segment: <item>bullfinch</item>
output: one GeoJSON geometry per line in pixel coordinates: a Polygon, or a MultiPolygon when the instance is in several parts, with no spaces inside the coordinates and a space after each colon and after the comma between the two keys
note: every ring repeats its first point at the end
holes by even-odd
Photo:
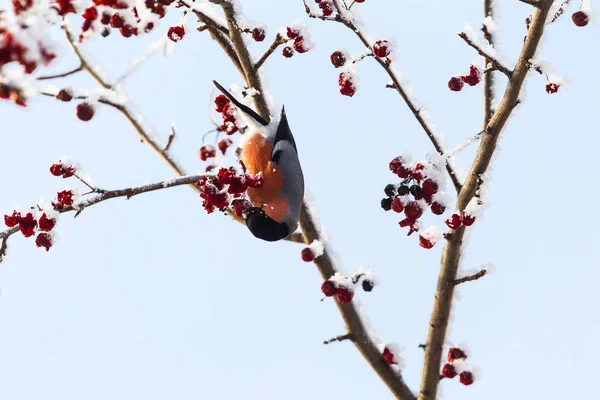
{"type": "Polygon", "coordinates": [[[254,236],[266,241],[277,241],[285,238],[294,232],[297,227],[304,196],[304,180],[295,142],[289,126],[285,111],[283,107],[279,118],[271,118],[271,122],[267,123],[260,115],[234,98],[230,93],[217,82],[213,81],[216,87],[238,108],[248,127],[246,131],[242,136],[237,154],[246,173],[263,175],[263,184],[258,188],[247,188],[247,195],[253,206],[248,212],[246,218],[247,226],[254,236]]]}

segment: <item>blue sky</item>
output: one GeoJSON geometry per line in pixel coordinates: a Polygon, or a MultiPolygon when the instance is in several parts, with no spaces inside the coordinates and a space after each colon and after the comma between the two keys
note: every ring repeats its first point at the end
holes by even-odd
{"type": "MultiPolygon", "coordinates": [[[[322,346],[325,339],[344,333],[342,322],[332,301],[321,302],[320,278],[314,266],[301,261],[299,244],[258,242],[244,227],[218,215],[206,215],[195,192],[181,187],[100,204],[84,211],[76,220],[64,214],[56,227],[60,239],[48,253],[35,247],[33,240],[14,235],[0,271],[0,397],[13,400],[45,399],[267,399],[392,398],[350,342],[322,346]]],[[[470,231],[461,266],[467,270],[493,262],[495,273],[460,287],[447,340],[470,345],[470,361],[482,374],[470,388],[453,381],[440,383],[443,398],[478,399],[591,397],[600,351],[593,343],[600,335],[597,211],[597,95],[600,90],[600,58],[594,47],[600,34],[597,22],[578,29],[569,19],[576,6],[548,30],[540,51],[570,83],[556,95],[545,94],[545,78],[532,73],[525,86],[522,105],[515,111],[502,135],[492,169],[489,206],[470,231]]],[[[247,18],[267,25],[268,39],[250,49],[260,55],[278,29],[298,19],[307,25],[316,48],[287,60],[276,54],[265,64],[266,83],[278,105],[284,104],[301,156],[306,181],[342,267],[350,272],[362,265],[372,268],[382,283],[372,293],[357,293],[378,333],[405,348],[405,376],[413,391],[418,389],[424,344],[437,278],[441,246],[427,251],[397,226],[398,217],[378,208],[385,184],[395,182],[386,165],[394,157],[407,150],[418,160],[432,147],[398,94],[382,87],[389,79],[375,62],[368,59],[356,66],[361,82],[357,95],[351,99],[338,94],[337,71],[329,63],[329,53],[342,47],[357,55],[364,51],[353,34],[338,24],[308,20],[299,0],[242,1],[247,18]]],[[[24,110],[5,102],[0,105],[0,120],[4,121],[0,159],[2,181],[0,212],[10,212],[15,205],[27,206],[75,183],[50,176],[47,168],[64,154],[77,161],[100,187],[119,188],[170,178],[173,173],[139,139],[119,113],[105,106],[88,124],[75,119],[74,105],[40,97],[24,110]]],[[[452,147],[482,129],[482,85],[455,94],[445,87],[450,76],[466,73],[476,55],[456,34],[466,23],[480,27],[483,6],[471,1],[366,1],[360,9],[372,37],[394,38],[397,46],[396,64],[452,147]]],[[[155,129],[167,138],[172,121],[180,128],[172,152],[191,174],[204,169],[196,154],[204,133],[212,128],[208,115],[212,78],[225,84],[240,83],[237,73],[207,33],[189,32],[170,57],[155,56],[124,84],[128,95],[155,129]]],[[[88,43],[88,49],[113,79],[120,74],[181,15],[173,9],[153,36],[125,40],[116,34],[88,43]]],[[[530,7],[516,1],[497,5],[498,49],[508,60],[517,59],[530,7]]],[[[61,72],[78,64],[55,34],[64,51],[52,71],[61,72]]],[[[92,88],[96,85],[83,74],[68,81],[76,87],[92,88]]],[[[459,157],[466,170],[476,149],[473,145],[459,157]]],[[[498,77],[498,92],[503,93],[505,79],[498,77]]],[[[442,218],[425,220],[442,226],[442,218]]]]}

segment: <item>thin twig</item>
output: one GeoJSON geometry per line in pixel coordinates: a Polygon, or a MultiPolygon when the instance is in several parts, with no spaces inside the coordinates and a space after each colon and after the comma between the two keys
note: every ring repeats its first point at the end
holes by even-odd
{"type": "Polygon", "coordinates": [[[7,235],[2,238],[2,241],[0,245],[0,263],[2,262],[3,258],[6,254],[7,248],[8,235],[7,235]]]}
{"type": "MultiPolygon", "coordinates": [[[[525,79],[529,70],[527,63],[534,55],[544,31],[545,22],[552,4],[552,0],[542,0],[539,7],[534,12],[528,35],[500,103],[486,127],[488,134],[483,136],[474,162],[458,196],[456,209],[463,210],[475,195],[478,177],[486,171],[496,148],[498,138],[517,102],[525,79]]],[[[434,299],[433,311],[430,318],[427,345],[425,352],[419,400],[433,400],[437,398],[437,392],[442,355],[442,351],[446,335],[455,287],[452,283],[455,279],[458,268],[465,229],[464,227],[446,234],[447,241],[443,251],[440,272],[434,299]]]]}
{"type": "Polygon", "coordinates": [[[470,46],[476,50],[481,56],[485,58],[494,65],[497,70],[503,73],[508,77],[510,77],[512,73],[510,70],[503,65],[494,57],[486,53],[486,51],[481,48],[469,38],[467,34],[461,31],[458,35],[470,46]]]}
{"type": "Polygon", "coordinates": [[[130,76],[147,60],[158,50],[164,47],[166,43],[167,38],[168,37],[164,36],[156,42],[151,45],[149,50],[141,57],[134,62],[120,77],[116,79],[112,86],[118,85],[130,76]]]}
{"type": "Polygon", "coordinates": [[[572,1],[573,0],[565,0],[560,6],[559,8],[554,15],[550,23],[554,23],[558,18],[562,16],[562,15],[566,10],[572,1]]]}
{"type": "Polygon", "coordinates": [[[486,275],[487,271],[488,270],[484,269],[475,274],[465,277],[458,279],[453,280],[452,284],[455,286],[463,283],[476,280],[481,278],[486,275]]]}
{"type": "Polygon", "coordinates": [[[447,152],[444,156],[445,158],[449,158],[454,156],[463,150],[471,144],[476,141],[481,139],[482,136],[488,132],[484,130],[475,135],[470,137],[464,142],[453,149],[447,152]]]}
{"type": "Polygon", "coordinates": [[[342,341],[346,340],[351,339],[351,334],[347,333],[347,334],[337,336],[330,339],[324,341],[323,344],[326,345],[336,341],[342,341]]]}
{"type": "Polygon", "coordinates": [[[256,71],[260,68],[272,53],[281,45],[286,43],[289,39],[285,38],[280,34],[278,33],[270,47],[269,47],[256,63],[254,67],[256,71]]]}
{"type": "Polygon", "coordinates": [[[535,7],[539,7],[540,5],[540,0],[518,0],[524,3],[528,4],[535,7]]]}
{"type": "Polygon", "coordinates": [[[173,125],[171,126],[172,130],[171,133],[168,138],[167,144],[165,146],[163,150],[163,152],[168,152],[168,151],[176,136],[176,132],[175,125],[173,125]]]}
{"type": "Polygon", "coordinates": [[[83,66],[81,65],[71,70],[64,73],[52,75],[41,76],[35,79],[39,80],[48,80],[66,77],[74,74],[83,70],[83,66]]]}
{"type": "MultiPolygon", "coordinates": [[[[377,57],[373,57],[380,65],[390,77],[393,83],[393,87],[400,95],[404,100],[410,110],[413,114],[432,143],[435,149],[439,154],[444,155],[446,150],[445,150],[431,127],[422,114],[421,110],[413,101],[409,96],[408,93],[400,83],[400,79],[391,67],[389,62],[384,59],[377,57]]],[[[342,17],[342,10],[338,3],[338,0],[334,0],[333,3],[338,13],[332,18],[324,18],[312,12],[305,0],[303,0],[307,15],[311,18],[334,21],[344,25],[355,33],[364,46],[372,51],[371,43],[367,39],[365,35],[352,21],[342,17]]],[[[447,162],[446,168],[452,182],[457,192],[461,189],[461,184],[452,167],[447,162]]]]}

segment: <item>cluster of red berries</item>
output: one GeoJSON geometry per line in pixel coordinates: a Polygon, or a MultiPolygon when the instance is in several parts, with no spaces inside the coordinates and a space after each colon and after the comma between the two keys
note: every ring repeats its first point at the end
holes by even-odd
{"type": "MultiPolygon", "coordinates": [[[[14,34],[0,27],[0,33],[1,37],[0,44],[0,67],[12,62],[16,62],[23,66],[25,73],[30,74],[37,68],[38,64],[32,56],[32,49],[28,48],[25,43],[21,43],[16,39],[14,34]]],[[[48,49],[44,44],[32,38],[29,39],[37,42],[37,50],[39,53],[39,57],[35,57],[41,60],[44,65],[47,65],[56,58],[56,54],[48,49]]]]}
{"type": "Polygon", "coordinates": [[[23,107],[26,107],[26,100],[21,91],[14,87],[4,84],[0,84],[0,99],[10,99],[16,104],[23,107]]]}
{"type": "Polygon", "coordinates": [[[289,25],[286,29],[286,33],[288,40],[293,40],[293,45],[284,47],[282,51],[282,55],[287,58],[292,57],[296,52],[301,53],[305,53],[309,51],[311,47],[309,40],[303,35],[302,29],[295,27],[289,27],[289,25]]]}
{"type": "Polygon", "coordinates": [[[400,228],[409,227],[408,236],[419,230],[419,219],[423,214],[426,206],[429,206],[433,214],[440,215],[444,213],[446,208],[442,201],[435,199],[435,195],[439,192],[439,183],[432,177],[425,176],[425,166],[424,162],[420,162],[411,167],[403,157],[396,157],[390,162],[389,167],[391,171],[399,177],[403,179],[399,185],[389,184],[383,189],[387,197],[381,200],[381,207],[386,211],[392,210],[398,214],[404,212],[405,218],[399,222],[400,228]]]}
{"type": "Polygon", "coordinates": [[[327,17],[332,15],[334,10],[333,9],[333,4],[331,0],[315,0],[315,3],[317,3],[319,8],[320,8],[323,16],[327,17]]]}
{"type": "Polygon", "coordinates": [[[223,120],[223,124],[219,128],[219,130],[224,132],[228,135],[232,135],[240,129],[237,124],[237,120],[235,116],[237,109],[229,100],[225,95],[221,94],[215,97],[214,103],[216,107],[215,110],[222,115],[223,120]]]}
{"type": "Polygon", "coordinates": [[[371,292],[376,283],[367,277],[364,273],[359,273],[353,276],[346,276],[336,273],[332,278],[325,280],[321,286],[322,293],[327,297],[335,297],[339,304],[346,304],[352,301],[354,294],[355,285],[362,280],[362,287],[364,291],[371,292]]]}
{"type": "Polygon", "coordinates": [[[472,215],[465,211],[464,211],[459,214],[455,213],[449,218],[444,222],[450,229],[455,230],[459,229],[462,226],[471,226],[475,221],[476,217],[472,215]]]}
{"type": "Polygon", "coordinates": [[[460,91],[464,88],[464,83],[466,83],[470,86],[474,86],[481,82],[481,72],[476,66],[472,65],[470,67],[470,71],[469,75],[459,76],[452,77],[448,82],[448,86],[451,91],[460,91]]]}
{"type": "Polygon", "coordinates": [[[49,233],[56,225],[56,215],[50,215],[40,209],[41,215],[38,219],[33,212],[22,213],[18,211],[13,211],[12,215],[4,215],[4,221],[6,226],[10,228],[17,226],[24,237],[31,237],[35,235],[36,231],[39,231],[36,237],[35,242],[37,247],[44,247],[47,252],[53,243],[51,234],[49,233]]]}
{"type": "Polygon", "coordinates": [[[584,11],[580,10],[572,14],[572,20],[575,25],[579,27],[583,27],[587,25],[589,21],[589,17],[587,13],[584,11]]]}
{"type": "MultiPolygon", "coordinates": [[[[84,19],[82,27],[82,33],[95,28],[93,26],[94,21],[98,21],[104,28],[101,35],[105,37],[110,33],[109,27],[119,30],[120,34],[126,38],[139,35],[140,30],[146,33],[150,32],[154,27],[154,22],[147,22],[144,26],[140,26],[141,21],[136,6],[131,7],[128,2],[124,2],[117,0],[93,0],[94,5],[85,9],[82,15],[84,19]],[[100,15],[96,6],[103,6],[102,14],[100,15]],[[134,24],[128,23],[135,20],[134,24]]],[[[145,6],[152,13],[156,15],[161,19],[165,17],[168,6],[172,4],[175,0],[145,0],[145,6]]],[[[169,28],[168,38],[176,42],[182,39],[185,33],[183,26],[178,26],[169,28]]],[[[69,0],[61,0],[66,6],[61,6],[61,10],[68,9],[66,12],[74,12],[69,0]]],[[[83,33],[79,37],[79,41],[83,41],[83,33]]]]}
{"type": "Polygon", "coordinates": [[[458,375],[461,383],[466,386],[471,385],[474,381],[474,374],[470,371],[463,371],[458,374],[455,361],[458,360],[466,360],[467,356],[463,350],[459,348],[450,348],[447,356],[448,362],[444,365],[442,369],[441,378],[445,378],[452,379],[458,375]]]}
{"type": "MultiPolygon", "coordinates": [[[[220,169],[216,176],[210,177],[204,176],[195,184],[203,190],[200,196],[203,200],[203,206],[209,215],[216,209],[224,212],[230,204],[230,198],[238,199],[242,197],[248,187],[255,188],[262,186],[263,182],[263,178],[262,174],[257,175],[241,174],[233,167],[220,169]]],[[[234,213],[240,217],[252,206],[248,203],[239,201],[234,204],[234,213]]]]}
{"type": "Polygon", "coordinates": [[[257,28],[249,29],[244,29],[243,32],[248,33],[250,33],[254,41],[259,42],[263,42],[266,37],[266,32],[264,28],[260,27],[255,27],[257,28]]]}
{"type": "Polygon", "coordinates": [[[57,197],[56,201],[52,201],[52,205],[55,210],[59,211],[73,206],[75,199],[75,193],[71,190],[67,189],[57,193],[57,197]]]}
{"type": "Polygon", "coordinates": [[[68,178],[74,176],[76,169],[76,165],[68,164],[62,161],[59,161],[51,165],[50,169],[50,173],[55,176],[61,176],[64,178],[68,178]]]}

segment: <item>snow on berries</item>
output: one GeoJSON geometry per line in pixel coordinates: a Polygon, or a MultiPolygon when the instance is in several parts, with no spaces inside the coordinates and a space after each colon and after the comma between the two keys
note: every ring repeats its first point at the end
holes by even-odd
{"type": "Polygon", "coordinates": [[[320,240],[315,240],[308,246],[304,248],[301,252],[301,257],[303,261],[308,262],[312,262],[316,258],[320,257],[324,252],[324,243],[320,240]]]}
{"type": "Polygon", "coordinates": [[[441,378],[454,379],[457,375],[461,384],[468,386],[474,383],[475,377],[471,367],[466,363],[467,355],[463,348],[453,347],[449,349],[447,357],[448,361],[443,367],[441,373],[441,378]]]}
{"type": "Polygon", "coordinates": [[[372,45],[374,55],[377,57],[382,58],[389,56],[391,52],[389,42],[386,40],[378,40],[372,45]]]}
{"type": "Polygon", "coordinates": [[[426,249],[431,249],[439,241],[443,239],[443,233],[435,226],[433,226],[419,234],[419,245],[426,249]]]}
{"type": "Polygon", "coordinates": [[[347,70],[339,74],[338,80],[338,84],[340,89],[341,94],[346,96],[353,97],[356,92],[358,84],[358,79],[355,73],[351,70],[347,70]]]}
{"type": "Polygon", "coordinates": [[[245,214],[252,208],[252,204],[249,200],[243,199],[234,199],[231,204],[231,206],[235,216],[241,218],[245,217],[245,214]]]}
{"type": "Polygon", "coordinates": [[[203,176],[197,181],[196,185],[203,190],[200,196],[203,200],[203,206],[208,214],[212,213],[216,209],[225,212],[231,206],[234,214],[242,219],[245,215],[253,206],[251,202],[244,198],[244,196],[248,187],[259,187],[262,183],[262,176],[257,176],[241,173],[232,166],[228,168],[220,168],[216,175],[212,176],[203,176]]]}
{"type": "Polygon", "coordinates": [[[474,65],[470,65],[470,71],[469,75],[465,75],[460,77],[462,81],[462,82],[466,83],[470,86],[474,86],[478,84],[481,80],[481,73],[478,68],[474,65]]]}
{"type": "Polygon", "coordinates": [[[394,365],[401,366],[402,361],[403,359],[401,350],[396,344],[385,344],[379,345],[380,350],[382,348],[381,352],[383,361],[389,365],[394,365]]]}
{"type": "Polygon", "coordinates": [[[38,234],[35,240],[36,247],[41,247],[45,248],[46,251],[49,251],[50,247],[53,245],[53,241],[52,236],[50,233],[43,232],[39,234],[38,234]]]}
{"type": "MultiPolygon", "coordinates": [[[[360,282],[364,292],[370,292],[378,283],[378,281],[371,269],[360,267],[354,275],[345,275],[337,272],[331,277],[323,282],[321,286],[321,290],[326,297],[335,297],[338,303],[345,304],[351,302],[354,297],[356,287],[360,282]]],[[[321,255],[318,252],[317,256],[321,255]]]]}
{"type": "Polygon", "coordinates": [[[253,40],[254,40],[257,42],[261,42],[265,39],[266,35],[265,31],[263,28],[257,27],[258,28],[254,28],[251,33],[252,35],[253,40]]]}
{"type": "Polygon", "coordinates": [[[322,0],[318,2],[318,6],[321,10],[323,17],[327,17],[332,15],[334,10],[333,7],[333,3],[329,0],[322,0]]]}
{"type": "Polygon", "coordinates": [[[442,377],[452,379],[458,375],[455,368],[452,364],[447,363],[443,366],[441,375],[442,377]]]}
{"type": "Polygon", "coordinates": [[[305,53],[314,47],[307,30],[304,25],[297,21],[288,26],[280,32],[281,36],[288,39],[288,43],[292,42],[291,46],[287,46],[284,48],[282,53],[284,57],[288,58],[292,57],[294,53],[305,53]]]}
{"type": "Polygon", "coordinates": [[[212,158],[216,157],[216,149],[211,145],[204,145],[200,148],[199,152],[199,156],[202,161],[206,161],[210,158],[212,158]]]}
{"type": "Polygon", "coordinates": [[[217,146],[224,156],[228,148],[232,145],[232,141],[228,138],[224,138],[218,142],[217,146]]]}
{"type": "Polygon", "coordinates": [[[62,159],[51,165],[49,169],[51,174],[57,177],[61,176],[64,178],[68,178],[73,176],[77,171],[77,165],[69,162],[66,157],[62,159]]]}
{"type": "Polygon", "coordinates": [[[450,79],[448,83],[448,87],[451,91],[455,91],[456,92],[461,91],[464,85],[463,81],[462,81],[461,77],[455,76],[450,79]]]}
{"type": "Polygon", "coordinates": [[[185,28],[181,25],[179,26],[174,26],[170,27],[167,33],[167,37],[172,41],[176,43],[180,41],[185,35],[185,28]]]}
{"type": "Polygon", "coordinates": [[[37,247],[44,247],[47,251],[53,245],[52,232],[56,224],[59,214],[53,210],[49,204],[41,202],[28,210],[24,210],[19,208],[13,211],[10,215],[6,214],[4,216],[5,225],[10,228],[17,227],[24,237],[28,238],[36,235],[35,242],[37,247]]]}
{"type": "Polygon", "coordinates": [[[552,94],[557,93],[560,87],[560,84],[555,83],[551,82],[548,82],[545,89],[548,94],[552,94]]]}
{"type": "Polygon", "coordinates": [[[56,201],[52,201],[51,203],[54,209],[58,211],[68,207],[72,207],[78,195],[72,190],[67,189],[57,193],[56,201]]]}

